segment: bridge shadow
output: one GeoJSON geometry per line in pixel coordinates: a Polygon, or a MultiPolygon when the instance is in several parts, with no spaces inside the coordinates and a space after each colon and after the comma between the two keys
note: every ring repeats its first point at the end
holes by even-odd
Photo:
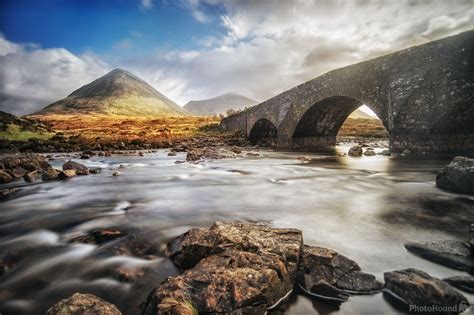
{"type": "MultiPolygon", "coordinates": [[[[339,131],[349,116],[360,107],[365,104],[355,98],[344,96],[332,96],[317,102],[306,110],[297,121],[292,138],[292,147],[294,150],[315,151],[327,150],[336,146],[336,138],[339,131]]],[[[378,106],[370,105],[365,105],[368,107],[381,118],[383,122],[387,120],[378,106]]]]}
{"type": "Polygon", "coordinates": [[[249,137],[249,141],[253,144],[258,144],[267,146],[271,146],[271,147],[276,145],[277,135],[277,129],[275,125],[268,119],[262,118],[257,121],[252,128],[249,137]]]}

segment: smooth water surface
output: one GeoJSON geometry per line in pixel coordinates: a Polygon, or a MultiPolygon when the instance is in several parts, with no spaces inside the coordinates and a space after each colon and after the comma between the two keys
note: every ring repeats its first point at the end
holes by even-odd
{"type": "MultiPolygon", "coordinates": [[[[104,169],[101,174],[75,177],[69,180],[25,185],[17,196],[0,203],[0,252],[15,252],[26,253],[21,261],[0,279],[0,314],[41,314],[60,299],[77,292],[93,293],[117,305],[124,314],[139,314],[139,307],[153,287],[177,271],[164,256],[164,246],[169,239],[195,226],[209,226],[216,220],[264,221],[276,227],[290,227],[302,229],[306,244],[329,247],[357,261],[363,270],[383,279],[383,272],[410,267],[418,268],[440,278],[464,273],[445,268],[408,253],[402,245],[408,241],[428,241],[466,238],[469,223],[474,221],[474,198],[438,190],[434,184],[436,172],[449,161],[378,156],[355,158],[332,155],[263,151],[260,157],[212,161],[199,164],[174,163],[185,158],[184,154],[169,158],[164,150],[143,157],[133,156],[95,157],[80,163],[104,169]],[[88,244],[68,243],[68,239],[93,228],[121,227],[138,233],[152,244],[153,255],[145,259],[113,254],[106,248],[88,244]],[[134,284],[116,280],[109,272],[115,268],[150,264],[155,272],[134,284]],[[121,165],[119,177],[111,175],[121,165]],[[311,159],[297,159],[305,155],[311,159]]],[[[301,296],[294,297],[285,314],[398,314],[380,294],[372,296],[355,296],[339,307],[333,306],[301,296]]],[[[50,163],[59,168],[65,160],[59,157],[50,163]]],[[[467,295],[472,305],[474,295],[467,295]]]]}

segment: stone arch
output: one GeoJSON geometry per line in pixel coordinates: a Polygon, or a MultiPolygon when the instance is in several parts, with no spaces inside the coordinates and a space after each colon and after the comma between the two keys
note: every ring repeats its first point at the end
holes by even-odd
{"type": "Polygon", "coordinates": [[[262,119],[257,120],[251,129],[249,135],[249,140],[254,143],[261,141],[267,142],[270,141],[275,141],[277,137],[277,128],[270,120],[265,118],[260,118],[262,119]]]}
{"type": "MultiPolygon", "coordinates": [[[[335,145],[337,133],[349,115],[355,110],[365,103],[353,97],[342,96],[338,95],[325,98],[313,104],[304,112],[296,123],[292,136],[292,146],[296,149],[318,149],[331,147],[335,145]]],[[[379,111],[377,107],[372,106],[369,104],[365,104],[375,112],[379,111]]]]}

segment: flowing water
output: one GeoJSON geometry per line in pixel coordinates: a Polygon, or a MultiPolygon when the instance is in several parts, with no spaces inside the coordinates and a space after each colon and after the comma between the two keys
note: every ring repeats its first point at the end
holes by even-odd
{"type": "MultiPolygon", "coordinates": [[[[143,157],[133,156],[96,157],[81,163],[103,169],[101,174],[75,177],[69,180],[26,185],[15,197],[0,203],[0,253],[15,253],[20,259],[0,280],[0,314],[43,314],[50,305],[76,292],[90,292],[116,304],[124,314],[139,314],[140,306],[152,288],[177,271],[163,255],[164,246],[169,239],[195,226],[208,227],[216,220],[264,221],[276,227],[290,227],[302,229],[306,244],[329,247],[357,261],[363,270],[383,279],[383,272],[402,268],[415,267],[441,278],[464,273],[440,266],[408,253],[402,245],[408,241],[426,241],[466,238],[468,223],[474,221],[474,198],[439,190],[433,185],[437,171],[449,161],[444,160],[399,158],[381,156],[354,158],[328,154],[310,154],[264,151],[259,158],[243,158],[213,161],[199,164],[175,164],[175,160],[184,160],[184,154],[169,158],[164,150],[143,157]],[[113,244],[101,246],[66,242],[72,237],[93,229],[105,227],[121,228],[132,231],[151,244],[151,257],[140,258],[117,254],[113,244]],[[133,266],[149,266],[152,271],[136,283],[118,281],[113,271],[133,266]],[[122,164],[120,177],[111,175],[122,164]],[[312,158],[308,160],[297,159],[304,155],[312,158]]],[[[301,296],[294,297],[285,314],[397,314],[397,310],[385,301],[382,294],[371,296],[355,296],[338,307],[301,296]]],[[[59,157],[49,163],[59,168],[65,160],[59,157]]],[[[474,295],[467,295],[472,305],[474,295]]]]}

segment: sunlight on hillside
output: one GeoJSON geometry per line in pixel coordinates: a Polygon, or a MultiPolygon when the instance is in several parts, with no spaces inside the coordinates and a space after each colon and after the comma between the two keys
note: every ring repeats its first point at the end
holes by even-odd
{"type": "Polygon", "coordinates": [[[360,137],[383,138],[387,138],[388,134],[382,122],[372,110],[366,105],[362,105],[361,107],[352,112],[349,116],[344,122],[339,131],[337,135],[339,137],[360,137]]]}

